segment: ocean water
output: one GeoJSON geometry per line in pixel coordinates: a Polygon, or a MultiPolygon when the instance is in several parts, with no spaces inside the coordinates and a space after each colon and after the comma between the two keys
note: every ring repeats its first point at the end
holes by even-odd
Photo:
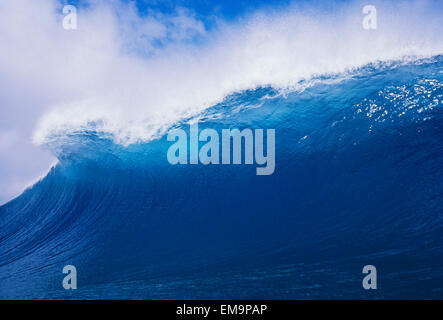
{"type": "Polygon", "coordinates": [[[167,160],[167,151],[171,144],[163,131],[154,140],[126,145],[116,144],[109,134],[93,129],[73,131],[49,140],[46,146],[60,159],[46,177],[12,201],[0,207],[0,297],[5,299],[98,299],[107,298],[152,299],[318,299],[443,298],[443,111],[443,56],[424,59],[412,58],[382,63],[374,63],[349,72],[317,77],[284,90],[264,86],[231,94],[220,103],[174,125],[188,131],[188,123],[198,119],[200,129],[253,128],[274,128],[276,132],[275,173],[267,176],[255,175],[256,165],[171,165],[167,160]],[[362,289],[362,267],[369,264],[377,267],[378,290],[362,289]],[[64,290],[62,268],[68,264],[77,266],[78,290],[64,290]]]}

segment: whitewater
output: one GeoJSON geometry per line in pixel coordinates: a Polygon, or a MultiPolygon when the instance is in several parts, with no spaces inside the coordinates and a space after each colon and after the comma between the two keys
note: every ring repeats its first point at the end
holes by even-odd
{"type": "Polygon", "coordinates": [[[362,26],[362,6],[358,3],[336,5],[325,9],[299,5],[293,5],[282,10],[252,13],[238,22],[229,24],[222,21],[217,29],[209,31],[201,31],[196,35],[187,29],[191,40],[203,42],[203,45],[193,45],[191,41],[179,47],[174,43],[155,50],[151,48],[141,52],[135,43],[144,48],[142,40],[149,30],[126,29],[140,19],[132,9],[121,6],[115,9],[122,13],[117,15],[103,4],[97,5],[84,23],[88,32],[80,32],[74,37],[56,34],[64,60],[77,62],[80,58],[85,69],[76,70],[76,63],[68,64],[63,70],[65,80],[61,80],[57,73],[54,80],[66,82],[76,95],[66,95],[61,102],[52,104],[40,118],[33,136],[34,142],[39,145],[48,143],[55,137],[81,130],[93,130],[112,135],[114,142],[125,145],[148,141],[164,133],[174,124],[221,102],[229,95],[238,92],[269,86],[281,91],[296,90],[301,86],[305,87],[323,76],[340,75],[344,77],[367,64],[412,60],[434,56],[443,53],[442,25],[438,2],[425,3],[418,1],[399,3],[379,3],[379,29],[366,31],[362,26]],[[99,38],[99,43],[90,43],[90,38],[99,38]],[[84,50],[70,50],[74,44],[84,50]],[[126,27],[116,27],[120,22],[126,27]],[[74,81],[82,84],[79,89],[74,81]]]}

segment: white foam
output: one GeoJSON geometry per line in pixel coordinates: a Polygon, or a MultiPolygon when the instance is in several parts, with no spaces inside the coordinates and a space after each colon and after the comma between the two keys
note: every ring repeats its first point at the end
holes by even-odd
{"type": "Polygon", "coordinates": [[[215,29],[205,30],[202,23],[195,18],[191,12],[183,11],[170,17],[149,15],[142,18],[133,10],[115,2],[109,4],[103,3],[79,10],[79,30],[67,32],[58,26],[60,18],[56,13],[55,2],[47,0],[48,18],[54,15],[53,20],[28,31],[43,42],[35,46],[42,52],[47,45],[47,59],[36,61],[42,66],[32,66],[32,71],[38,71],[40,77],[45,77],[44,84],[52,86],[58,97],[43,115],[34,136],[36,144],[45,144],[53,138],[71,132],[90,129],[111,133],[117,143],[126,144],[150,140],[157,133],[185,116],[191,115],[219,102],[229,93],[269,85],[279,89],[293,86],[302,79],[308,79],[319,75],[345,72],[372,62],[394,60],[409,56],[427,57],[443,53],[443,28],[437,2],[413,1],[389,4],[374,2],[378,15],[378,30],[365,30],[362,26],[364,2],[350,5],[336,5],[329,9],[300,8],[295,5],[272,12],[256,12],[234,23],[219,22],[215,29]],[[152,42],[167,33],[177,35],[165,46],[157,50],[152,42]],[[183,40],[195,38],[199,38],[199,44],[184,44],[183,40]],[[171,21],[177,21],[172,29],[164,32],[171,21]]]}

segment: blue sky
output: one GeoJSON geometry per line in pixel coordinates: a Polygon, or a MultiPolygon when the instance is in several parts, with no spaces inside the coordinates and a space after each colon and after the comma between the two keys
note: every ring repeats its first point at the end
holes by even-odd
{"type": "MultiPolygon", "coordinates": [[[[331,10],[335,4],[350,2],[346,0],[329,0],[325,1],[319,0],[121,0],[126,3],[134,3],[142,16],[155,12],[159,12],[167,14],[172,13],[179,7],[185,8],[193,11],[198,19],[204,22],[206,28],[211,29],[214,25],[215,18],[227,21],[235,21],[261,10],[267,11],[284,10],[291,5],[316,7],[316,10],[331,10]]],[[[59,0],[63,4],[70,4],[75,5],[81,8],[87,6],[89,2],[94,2],[94,0],[59,0]]]]}
{"type": "Polygon", "coordinates": [[[169,1],[141,0],[136,2],[140,12],[151,9],[155,9],[163,11],[171,11],[175,9],[175,7],[180,6],[187,8],[191,8],[196,12],[198,16],[204,19],[216,15],[228,19],[234,19],[256,10],[266,8],[266,7],[273,8],[284,5],[290,4],[291,0],[275,0],[271,1],[267,0],[207,0],[187,0],[169,1]]]}
{"type": "MultiPolygon", "coordinates": [[[[125,2],[134,2],[139,10],[140,13],[143,14],[150,10],[153,10],[168,13],[172,12],[178,7],[182,7],[192,9],[201,19],[208,20],[214,15],[228,19],[234,19],[259,9],[281,7],[294,2],[290,0],[137,0],[135,1],[125,0],[125,2]]],[[[65,0],[60,0],[64,4],[71,4],[81,6],[85,5],[89,1],[81,0],[73,0],[69,1],[65,0]]]]}

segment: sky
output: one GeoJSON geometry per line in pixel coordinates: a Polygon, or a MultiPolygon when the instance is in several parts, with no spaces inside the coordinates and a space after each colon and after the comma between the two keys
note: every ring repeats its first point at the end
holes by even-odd
{"type": "Polygon", "coordinates": [[[0,204],[12,199],[44,175],[57,161],[52,145],[68,132],[93,128],[113,135],[115,142],[124,145],[148,141],[184,116],[194,114],[220,101],[230,93],[268,85],[281,89],[293,87],[301,80],[328,73],[340,73],[372,62],[398,59],[408,55],[432,56],[443,52],[442,1],[370,1],[377,7],[378,29],[369,31],[362,28],[362,8],[367,1],[323,1],[255,0],[245,1],[223,0],[142,0],[138,1],[120,0],[66,0],[0,0],[0,204]],[[77,7],[78,29],[69,31],[63,28],[63,7],[66,3],[77,7]]]}

